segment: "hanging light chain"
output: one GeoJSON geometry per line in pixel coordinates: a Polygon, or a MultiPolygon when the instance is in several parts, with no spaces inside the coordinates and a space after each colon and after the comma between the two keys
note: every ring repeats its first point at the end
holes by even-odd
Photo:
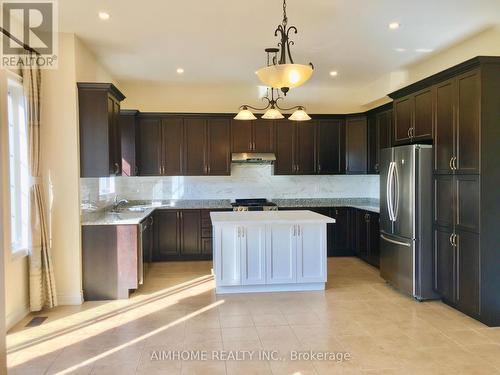
{"type": "Polygon", "coordinates": [[[284,0],[283,3],[283,19],[282,24],[284,29],[286,30],[286,28],[288,20],[286,12],[287,4],[286,5],[286,0],[284,0]]]}

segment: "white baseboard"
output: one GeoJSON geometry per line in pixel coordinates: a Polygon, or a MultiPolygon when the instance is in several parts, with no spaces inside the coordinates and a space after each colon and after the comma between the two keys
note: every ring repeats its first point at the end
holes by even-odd
{"type": "Polygon", "coordinates": [[[9,330],[28,315],[30,312],[28,305],[12,312],[6,316],[6,328],[7,332],[9,330]]]}
{"type": "Polygon", "coordinates": [[[83,302],[83,296],[82,292],[78,293],[75,293],[57,294],[58,305],[81,305],[83,302]]]}

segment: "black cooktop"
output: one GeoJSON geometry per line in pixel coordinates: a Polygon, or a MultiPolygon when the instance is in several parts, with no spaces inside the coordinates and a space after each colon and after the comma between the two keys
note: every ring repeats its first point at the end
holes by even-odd
{"type": "Polygon", "coordinates": [[[231,203],[233,207],[242,206],[249,207],[270,206],[276,206],[276,204],[272,202],[269,202],[267,199],[263,198],[255,198],[251,199],[235,199],[235,202],[231,203]]]}

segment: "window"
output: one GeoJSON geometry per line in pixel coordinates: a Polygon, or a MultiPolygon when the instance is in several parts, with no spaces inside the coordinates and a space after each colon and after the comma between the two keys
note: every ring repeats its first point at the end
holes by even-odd
{"type": "Polygon", "coordinates": [[[28,251],[29,239],[29,183],[30,175],[28,157],[28,135],[26,122],[25,105],[23,88],[20,82],[12,79],[8,79],[8,121],[9,143],[9,171],[10,193],[11,235],[11,247],[13,253],[28,251]]]}

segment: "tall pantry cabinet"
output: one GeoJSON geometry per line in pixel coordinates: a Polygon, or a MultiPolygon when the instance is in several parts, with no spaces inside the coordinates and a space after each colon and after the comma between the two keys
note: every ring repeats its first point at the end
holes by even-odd
{"type": "Polygon", "coordinates": [[[446,303],[490,326],[500,326],[500,233],[499,229],[500,201],[500,57],[477,57],[417,83],[391,95],[394,99],[403,94],[407,95],[409,90],[421,91],[427,85],[432,95],[433,119],[434,178],[434,287],[446,303]]]}

